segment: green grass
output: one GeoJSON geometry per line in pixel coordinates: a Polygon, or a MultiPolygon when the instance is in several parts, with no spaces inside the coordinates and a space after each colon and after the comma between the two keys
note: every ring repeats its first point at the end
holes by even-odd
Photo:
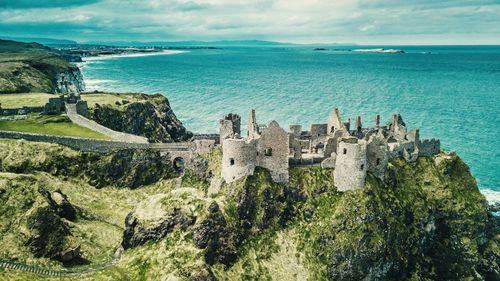
{"type": "Polygon", "coordinates": [[[29,119],[12,121],[0,121],[0,130],[25,132],[34,133],[54,135],[79,137],[88,138],[110,140],[107,136],[73,123],[65,117],[61,116],[43,116],[39,115],[29,119]]]}
{"type": "Polygon", "coordinates": [[[42,106],[48,102],[49,98],[56,97],[56,95],[45,93],[24,93],[20,94],[0,94],[0,104],[2,108],[16,108],[26,106],[42,106]]]}
{"type": "Polygon", "coordinates": [[[133,102],[141,99],[138,95],[126,93],[83,93],[81,97],[83,100],[87,101],[89,107],[92,108],[97,104],[104,105],[106,104],[113,105],[117,102],[122,103],[123,100],[128,100],[126,101],[133,102]]]}

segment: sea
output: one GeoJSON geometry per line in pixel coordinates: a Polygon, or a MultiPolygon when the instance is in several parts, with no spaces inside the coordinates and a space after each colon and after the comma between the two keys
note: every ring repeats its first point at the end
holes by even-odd
{"type": "Polygon", "coordinates": [[[362,118],[363,126],[373,126],[375,115],[379,114],[383,123],[388,122],[393,113],[400,113],[409,128],[419,128],[422,138],[440,138],[443,149],[456,151],[468,164],[482,191],[490,202],[500,202],[500,46],[321,46],[324,50],[315,50],[315,46],[229,46],[215,49],[195,49],[148,56],[120,56],[88,58],[80,65],[88,91],[133,92],[158,93],[167,97],[176,115],[189,130],[198,133],[214,133],[218,131],[218,121],[226,114],[232,112],[240,114],[245,125],[249,109],[256,109],[257,122],[265,124],[275,119],[284,129],[293,124],[301,124],[307,129],[312,123],[325,123],[333,108],[338,107],[344,120],[350,117],[352,123],[358,115],[362,118]],[[349,51],[355,48],[400,48],[406,53],[370,53],[349,51]]]}

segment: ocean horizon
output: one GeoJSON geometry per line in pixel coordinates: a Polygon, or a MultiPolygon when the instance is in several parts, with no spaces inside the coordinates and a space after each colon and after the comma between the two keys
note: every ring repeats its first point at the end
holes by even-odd
{"type": "Polygon", "coordinates": [[[218,131],[218,120],[228,113],[233,112],[242,115],[242,124],[246,124],[248,110],[256,108],[258,122],[265,123],[275,120],[286,129],[293,124],[301,124],[305,130],[313,123],[324,123],[334,107],[338,107],[344,120],[350,117],[352,123],[359,114],[364,126],[372,126],[375,115],[379,114],[383,123],[387,122],[393,113],[400,113],[409,128],[419,128],[422,138],[440,138],[443,149],[456,151],[470,167],[482,191],[490,202],[500,202],[500,141],[497,137],[500,132],[500,46],[320,46],[328,50],[317,51],[312,47],[279,46],[275,47],[226,47],[218,49],[197,49],[176,53],[141,56],[121,56],[84,59],[80,66],[88,91],[130,92],[159,93],[167,97],[175,113],[188,129],[197,133],[214,133],[218,131]],[[357,53],[348,50],[377,47],[403,49],[405,54],[369,53],[357,53]]]}

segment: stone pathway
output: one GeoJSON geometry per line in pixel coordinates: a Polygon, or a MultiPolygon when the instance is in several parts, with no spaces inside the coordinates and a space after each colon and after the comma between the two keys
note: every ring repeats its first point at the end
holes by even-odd
{"type": "Polygon", "coordinates": [[[53,270],[35,265],[30,265],[18,262],[11,260],[4,259],[0,259],[0,268],[12,270],[16,270],[31,273],[48,276],[59,277],[72,277],[90,273],[103,270],[112,266],[119,262],[123,248],[120,246],[115,252],[112,258],[109,262],[102,264],[91,266],[77,270],[73,271],[65,270],[53,270]]]}
{"type": "Polygon", "coordinates": [[[105,135],[109,137],[114,141],[133,143],[148,143],[147,138],[140,136],[115,131],[111,129],[101,125],[96,122],[78,114],[76,110],[76,104],[70,104],[66,103],[65,105],[66,109],[66,113],[69,119],[74,123],[105,135]]]}

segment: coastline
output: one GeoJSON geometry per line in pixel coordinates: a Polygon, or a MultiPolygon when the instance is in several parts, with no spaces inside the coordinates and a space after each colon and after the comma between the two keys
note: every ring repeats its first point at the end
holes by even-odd
{"type": "MultiPolygon", "coordinates": [[[[190,51],[174,50],[165,50],[160,52],[140,53],[119,54],[83,57],[83,62],[76,65],[81,69],[88,66],[86,62],[88,60],[89,64],[92,64],[92,61],[97,61],[101,60],[117,58],[136,57],[148,56],[163,55],[169,55],[185,53],[190,51]]],[[[88,91],[110,91],[109,83],[113,82],[116,80],[106,79],[89,79],[84,76],[84,81],[88,91]],[[105,85],[108,84],[108,87],[105,85]]],[[[500,203],[500,189],[492,188],[490,184],[489,186],[479,186],[479,190],[486,198],[489,204],[500,203]]],[[[152,94],[147,92],[144,94],[152,94]]],[[[391,49],[387,49],[389,50],[384,51],[391,51],[391,49]]]]}
{"type": "Polygon", "coordinates": [[[138,53],[128,53],[120,54],[102,55],[94,56],[82,57],[83,62],[87,61],[100,60],[117,58],[134,57],[144,57],[148,56],[167,55],[171,55],[184,53],[188,53],[190,51],[176,50],[163,50],[161,51],[156,52],[138,53]]]}

